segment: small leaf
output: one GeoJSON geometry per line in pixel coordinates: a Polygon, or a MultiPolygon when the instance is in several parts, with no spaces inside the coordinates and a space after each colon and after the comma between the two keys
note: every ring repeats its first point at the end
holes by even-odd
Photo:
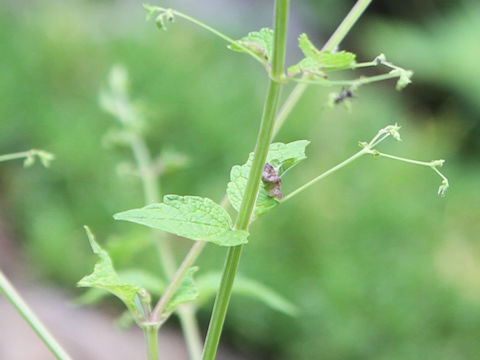
{"type": "MultiPolygon", "coordinates": [[[[272,58],[273,46],[273,30],[268,28],[263,28],[259,31],[251,32],[246,36],[239,40],[237,42],[268,62],[272,58]]],[[[240,46],[232,44],[228,47],[234,51],[245,53],[245,50],[240,46]]]]}
{"type": "Polygon", "coordinates": [[[299,36],[298,41],[299,48],[301,49],[306,58],[316,58],[320,52],[310,40],[307,34],[304,33],[299,36]]]}
{"type": "MultiPolygon", "coordinates": [[[[118,271],[118,275],[121,280],[125,282],[137,284],[148,291],[151,294],[158,296],[162,294],[166,287],[165,283],[155,275],[144,270],[138,269],[128,269],[123,271],[118,271]]],[[[109,294],[107,290],[96,288],[90,288],[75,300],[76,304],[91,305],[97,303],[109,294]]]]}
{"type": "Polygon", "coordinates": [[[194,273],[198,271],[198,267],[191,267],[187,272],[180,286],[175,293],[166,306],[165,311],[168,313],[175,310],[177,306],[183,303],[190,302],[195,300],[199,297],[199,292],[197,287],[193,279],[194,273]]]}
{"type": "Polygon", "coordinates": [[[140,291],[145,290],[140,287],[131,283],[126,282],[120,279],[114,268],[110,257],[106,251],[102,249],[95,239],[89,228],[86,225],[85,228],[92,250],[100,259],[95,265],[93,273],[81,279],[76,285],[80,287],[92,287],[107,290],[122,300],[129,310],[133,313],[137,313],[134,301],[135,297],[140,291]]]}
{"type": "MultiPolygon", "coordinates": [[[[275,143],[271,144],[268,153],[266,162],[274,167],[275,171],[280,177],[299,162],[306,159],[305,148],[311,142],[304,140],[299,140],[288,144],[280,143],[275,143]]],[[[232,168],[230,175],[230,181],[227,186],[227,194],[234,209],[239,210],[248,179],[254,154],[252,152],[244,165],[237,165],[232,168]]],[[[270,195],[269,191],[262,182],[258,195],[254,212],[256,216],[262,215],[278,205],[278,200],[270,195]]]]}
{"type": "Polygon", "coordinates": [[[319,50],[310,40],[306,34],[301,34],[298,40],[300,48],[305,56],[298,64],[289,67],[287,72],[289,76],[294,76],[302,73],[320,78],[326,78],[325,70],[326,71],[345,69],[352,67],[355,63],[356,55],[350,52],[345,51],[335,52],[319,50]]]}
{"type": "Polygon", "coordinates": [[[321,70],[321,65],[317,61],[310,57],[301,60],[298,64],[290,66],[287,71],[288,76],[294,76],[302,73],[313,76],[315,78],[326,78],[326,73],[321,70]]]}
{"type": "Polygon", "coordinates": [[[336,52],[324,51],[319,54],[318,58],[320,65],[321,63],[322,68],[341,69],[345,69],[350,67],[355,63],[356,55],[350,52],[344,51],[336,52]]]}
{"type": "MultiPolygon", "coordinates": [[[[275,291],[257,281],[238,275],[237,274],[233,288],[233,293],[250,297],[259,301],[272,309],[292,316],[296,315],[297,311],[296,306],[275,291]]],[[[221,275],[217,273],[209,273],[202,276],[199,276],[197,280],[197,285],[200,292],[200,302],[204,303],[210,298],[214,296],[217,290],[221,279],[221,275]]]]}
{"type": "Polygon", "coordinates": [[[162,203],[149,205],[143,208],[130,210],[115,214],[114,219],[128,221],[144,225],[171,233],[194,240],[201,240],[214,243],[223,246],[234,246],[247,243],[248,231],[232,230],[232,222],[230,217],[224,208],[209,199],[196,196],[165,195],[162,203]]]}

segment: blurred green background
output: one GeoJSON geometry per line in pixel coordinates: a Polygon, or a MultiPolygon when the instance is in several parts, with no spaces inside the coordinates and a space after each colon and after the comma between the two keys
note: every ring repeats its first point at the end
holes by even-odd
{"type": "MultiPolygon", "coordinates": [[[[266,359],[438,359],[478,359],[480,324],[480,181],[479,156],[480,148],[480,79],[478,75],[480,12],[479,1],[409,1],[400,3],[392,1],[374,3],[341,47],[358,53],[358,59],[368,61],[383,51],[392,62],[415,71],[414,83],[398,94],[392,81],[360,88],[349,112],[342,106],[330,110],[326,106],[328,91],[311,86],[280,133],[277,141],[311,140],[307,161],[295,168],[283,182],[287,192],[357,151],[358,141],[369,140],[381,127],[398,122],[402,127],[403,143],[390,141],[381,147],[386,152],[422,160],[447,159],[443,170],[452,183],[445,199],[435,194],[441,180],[429,169],[381,159],[364,158],[255,222],[240,267],[241,273],[269,285],[297,305],[301,311],[296,319],[275,312],[253,300],[234,297],[223,338],[247,357],[266,359]]],[[[264,72],[251,58],[227,50],[224,43],[181,19],[160,33],[152,23],[144,23],[144,13],[137,1],[3,1],[0,6],[0,152],[4,154],[38,147],[53,152],[57,158],[48,171],[39,166],[24,169],[15,162],[1,164],[0,197],[3,218],[28,264],[28,272],[38,280],[57,284],[77,297],[76,281],[90,271],[94,261],[81,225],[89,223],[102,243],[110,245],[118,268],[137,263],[149,269],[157,269],[151,249],[142,247],[149,229],[113,221],[112,213],[144,204],[139,179],[118,173],[119,164],[132,160],[128,150],[103,147],[102,138],[117,122],[98,107],[98,94],[113,63],[122,63],[130,72],[132,98],[141,102],[148,115],[146,138],[154,155],[166,150],[180,152],[189,158],[188,166],[163,178],[162,192],[206,196],[221,201],[232,164],[242,164],[253,147],[267,82],[264,72]],[[121,242],[130,243],[129,251],[117,251],[121,242]]],[[[272,0],[257,7],[255,2],[186,1],[169,4],[208,21],[236,38],[262,26],[270,26],[272,0]]],[[[292,62],[301,56],[294,43],[300,32],[307,31],[320,46],[354,3],[352,1],[292,2],[289,57],[292,62]]],[[[210,245],[200,260],[201,271],[221,269],[225,250],[210,245]]],[[[179,240],[174,247],[180,260],[191,243],[179,240]]],[[[201,326],[206,329],[211,303],[200,312],[201,326]]]]}

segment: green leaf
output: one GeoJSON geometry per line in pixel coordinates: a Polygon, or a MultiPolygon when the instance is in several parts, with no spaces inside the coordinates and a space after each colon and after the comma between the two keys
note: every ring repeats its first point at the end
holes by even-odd
{"type": "Polygon", "coordinates": [[[144,225],[171,233],[194,240],[201,240],[224,246],[235,246],[247,243],[248,232],[239,230],[232,230],[232,221],[229,215],[224,208],[209,199],[196,196],[165,195],[162,203],[154,204],[138,209],[134,209],[115,214],[114,219],[128,221],[144,225]]]}
{"type": "Polygon", "coordinates": [[[319,62],[322,68],[341,69],[349,68],[355,63],[356,55],[350,52],[344,51],[336,52],[324,51],[319,54],[319,62]]]}
{"type": "MultiPolygon", "coordinates": [[[[140,269],[126,269],[128,270],[118,271],[117,273],[120,279],[125,282],[133,284],[137,284],[148,291],[148,293],[159,297],[163,293],[166,288],[165,282],[153,273],[140,269]]],[[[75,300],[76,304],[91,305],[97,303],[110,294],[107,290],[98,288],[90,288],[77,298],[75,300]]]]}
{"type": "Polygon", "coordinates": [[[355,62],[356,55],[350,52],[344,51],[336,52],[326,51],[322,51],[316,48],[314,44],[310,40],[306,34],[301,34],[299,38],[299,46],[305,56],[298,64],[289,67],[287,72],[289,76],[294,76],[302,73],[316,77],[323,78],[326,76],[324,71],[329,71],[350,68],[355,62]]]}
{"type": "MultiPolygon", "coordinates": [[[[268,28],[263,28],[259,31],[251,32],[246,36],[239,40],[237,42],[268,62],[272,59],[273,45],[273,30],[268,28]]],[[[234,51],[245,53],[246,51],[240,46],[233,44],[228,47],[234,51]]]]}
{"type": "MultiPolygon", "coordinates": [[[[305,148],[310,142],[306,140],[299,140],[288,144],[280,143],[275,143],[271,144],[268,153],[266,162],[273,166],[280,177],[288,170],[294,166],[299,162],[306,159],[305,148]]],[[[248,160],[244,165],[236,165],[231,170],[230,177],[230,181],[227,186],[227,194],[234,209],[239,210],[248,179],[254,154],[250,153],[248,160]]],[[[256,216],[262,215],[278,205],[278,200],[274,197],[270,196],[268,191],[262,181],[254,212],[256,216]]]]}
{"type": "MultiPolygon", "coordinates": [[[[250,297],[259,301],[272,309],[288,315],[294,316],[297,312],[296,306],[275,291],[257,281],[238,275],[237,274],[233,288],[233,293],[250,297]]],[[[221,275],[217,273],[209,273],[197,278],[197,285],[200,292],[200,297],[199,302],[204,303],[215,295],[221,279],[221,275]]]]}
{"type": "Polygon", "coordinates": [[[316,58],[320,52],[310,40],[307,34],[304,33],[299,36],[298,41],[299,48],[301,49],[303,53],[306,58],[316,58]]]}
{"type": "Polygon", "coordinates": [[[320,64],[314,59],[310,57],[301,60],[298,64],[290,66],[287,70],[287,74],[290,76],[294,76],[303,73],[307,75],[311,75],[316,78],[325,78],[326,74],[321,68],[320,64]]]}
{"type": "Polygon", "coordinates": [[[167,313],[174,311],[177,306],[183,303],[190,302],[195,300],[199,297],[199,292],[197,287],[193,279],[194,273],[198,271],[198,267],[191,267],[187,272],[181,284],[173,296],[168,303],[165,309],[167,313]]]}
{"type": "Polygon", "coordinates": [[[137,313],[134,301],[135,297],[140,291],[145,290],[140,287],[131,283],[121,280],[114,268],[110,257],[106,251],[102,249],[95,239],[89,228],[86,225],[85,228],[92,250],[100,259],[95,265],[93,273],[81,279],[76,285],[80,287],[92,287],[106,290],[113,294],[123,301],[129,310],[133,313],[137,313]]]}

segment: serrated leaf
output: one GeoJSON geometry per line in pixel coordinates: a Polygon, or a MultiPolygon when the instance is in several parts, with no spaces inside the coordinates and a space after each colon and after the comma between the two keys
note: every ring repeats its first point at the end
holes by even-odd
{"type": "Polygon", "coordinates": [[[235,246],[247,243],[248,232],[239,230],[232,229],[232,221],[229,215],[224,208],[207,198],[195,196],[166,195],[163,199],[163,203],[149,205],[143,208],[128,210],[114,215],[114,219],[128,221],[144,225],[171,233],[194,240],[201,240],[224,246],[235,246]]]}
{"type": "Polygon", "coordinates": [[[298,41],[299,48],[301,49],[306,58],[315,58],[320,52],[310,40],[307,34],[304,33],[299,36],[298,41]]]}
{"type": "MultiPolygon", "coordinates": [[[[116,272],[121,280],[128,283],[136,284],[145,289],[151,294],[156,296],[160,296],[166,288],[166,283],[154,274],[141,269],[128,269],[126,270],[116,272]]],[[[110,294],[106,289],[90,288],[77,298],[75,300],[76,304],[91,305],[97,303],[110,294]]]]}
{"type": "Polygon", "coordinates": [[[177,306],[183,303],[190,302],[195,300],[199,297],[199,292],[197,287],[193,279],[194,273],[198,271],[198,267],[191,267],[187,272],[180,286],[175,293],[168,303],[165,309],[167,313],[175,310],[177,306]]]}
{"type": "Polygon", "coordinates": [[[89,228],[85,227],[90,244],[93,251],[100,259],[95,265],[93,273],[81,279],[76,285],[80,287],[89,287],[103,289],[108,291],[122,300],[127,307],[132,313],[137,313],[136,308],[134,303],[134,299],[138,292],[142,291],[142,288],[134,284],[121,280],[114,268],[110,257],[106,251],[102,249],[95,239],[89,228]]]}
{"type": "MultiPolygon", "coordinates": [[[[237,42],[268,62],[272,58],[273,46],[273,30],[268,28],[263,28],[258,31],[251,32],[246,36],[237,41],[237,42]]],[[[246,53],[242,47],[233,44],[228,47],[234,51],[246,53]]]]}
{"type": "Polygon", "coordinates": [[[321,78],[325,77],[325,71],[329,71],[350,68],[355,62],[356,55],[350,52],[345,51],[335,52],[319,50],[310,40],[306,34],[301,34],[298,41],[299,42],[299,46],[305,56],[298,64],[289,67],[287,72],[289,76],[294,76],[302,73],[321,78]]]}
{"type": "MultiPolygon", "coordinates": [[[[271,144],[268,153],[266,162],[274,167],[280,177],[288,170],[294,166],[299,162],[306,159],[305,148],[311,142],[304,140],[299,140],[288,144],[280,143],[275,143],[271,144]]],[[[248,160],[244,165],[237,165],[232,168],[230,175],[230,181],[227,186],[227,194],[234,209],[239,210],[248,179],[254,154],[250,153],[248,160]]],[[[270,195],[262,182],[258,195],[254,212],[256,216],[262,215],[278,205],[278,200],[270,195]]]]}
{"type": "MultiPolygon", "coordinates": [[[[297,312],[296,306],[275,291],[257,281],[238,275],[237,274],[233,288],[233,293],[250,297],[259,301],[272,309],[288,315],[294,316],[297,312]]],[[[199,301],[202,303],[206,302],[208,299],[214,296],[217,290],[221,279],[221,275],[217,273],[209,273],[202,276],[199,276],[197,280],[197,285],[200,292],[200,297],[199,301]]]]}

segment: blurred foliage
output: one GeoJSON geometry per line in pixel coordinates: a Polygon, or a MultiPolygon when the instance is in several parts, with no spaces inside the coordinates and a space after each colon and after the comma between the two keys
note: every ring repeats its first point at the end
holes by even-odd
{"type": "MultiPolygon", "coordinates": [[[[250,243],[244,251],[240,272],[277,290],[300,308],[297,320],[279,314],[246,298],[234,297],[224,338],[247,352],[269,359],[474,359],[478,354],[480,303],[480,247],[478,243],[480,204],[478,160],[473,155],[478,153],[479,85],[476,69],[479,6],[474,2],[463,2],[458,7],[421,24],[363,19],[348,42],[360,48],[351,48],[368,59],[383,51],[393,61],[415,71],[414,84],[399,95],[391,83],[362,88],[354,99],[351,113],[342,108],[326,109],[327,91],[310,88],[277,138],[282,142],[309,139],[308,159],[292,171],[283,186],[285,193],[358,150],[358,140],[368,140],[380,127],[397,122],[401,124],[403,143],[389,142],[381,147],[390,153],[427,160],[446,158],[445,172],[453,184],[444,200],[436,195],[438,178],[427,169],[381,159],[365,158],[270,213],[252,226],[250,243]]],[[[99,109],[97,95],[112,64],[122,62],[130,71],[134,99],[141,99],[148,115],[147,140],[154,154],[167,150],[179,151],[190,159],[188,168],[168,175],[161,186],[164,193],[194,194],[220,200],[224,194],[231,165],[244,162],[254,143],[267,80],[259,64],[227,50],[222,42],[178,20],[164,33],[143,22],[144,14],[133,2],[55,2],[29,7],[0,5],[0,92],[0,154],[37,147],[55,153],[56,160],[48,171],[40,167],[25,169],[15,163],[3,163],[0,175],[1,207],[30,261],[28,271],[40,279],[54,281],[74,292],[74,284],[94,263],[81,225],[89,224],[101,240],[110,237],[106,244],[120,270],[137,262],[150,272],[158,269],[155,252],[149,248],[149,230],[111,220],[114,212],[144,205],[139,179],[115,173],[118,164],[131,159],[129,152],[102,147],[102,138],[115,123],[99,109]]],[[[209,245],[199,261],[201,273],[221,268],[225,250],[209,245]]],[[[332,29],[348,8],[346,1],[330,9],[325,2],[332,29]]],[[[174,242],[179,259],[191,243],[185,239],[174,242]]],[[[211,304],[199,313],[205,328],[211,304]]]]}

